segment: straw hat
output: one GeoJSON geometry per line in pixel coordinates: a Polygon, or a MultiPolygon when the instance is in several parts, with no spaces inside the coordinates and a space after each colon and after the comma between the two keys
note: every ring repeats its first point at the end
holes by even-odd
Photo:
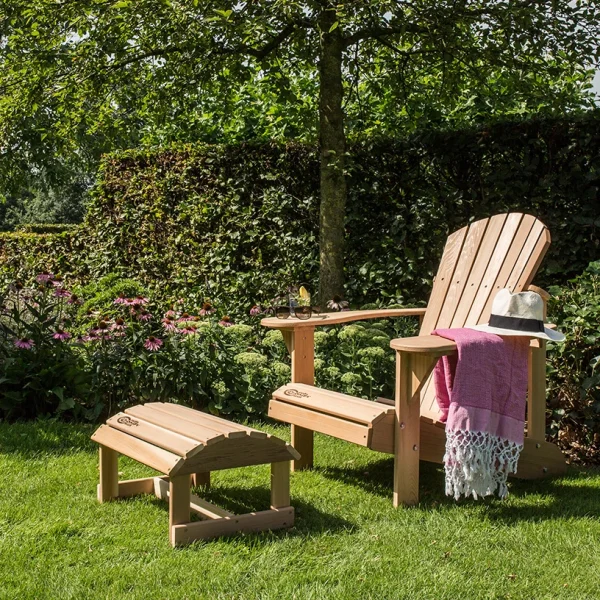
{"type": "Polygon", "coordinates": [[[543,322],[544,304],[540,295],[531,291],[512,294],[507,288],[500,290],[495,297],[492,305],[490,319],[488,324],[471,326],[469,328],[499,335],[533,337],[551,341],[561,342],[565,340],[565,334],[545,327],[543,322]]]}

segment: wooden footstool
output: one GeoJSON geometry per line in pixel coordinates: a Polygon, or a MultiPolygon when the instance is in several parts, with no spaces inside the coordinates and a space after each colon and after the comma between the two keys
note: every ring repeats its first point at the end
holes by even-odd
{"type": "Polygon", "coordinates": [[[295,510],[290,505],[289,482],[290,461],[299,459],[298,451],[284,441],[260,431],[179,405],[167,403],[150,403],[130,408],[112,417],[93,434],[92,439],[100,445],[100,483],[98,487],[99,502],[142,494],[153,494],[169,501],[169,536],[172,546],[231,533],[269,530],[293,526],[295,510]],[[209,485],[211,471],[267,463],[271,463],[271,509],[259,512],[235,515],[190,493],[190,485],[209,485]],[[119,452],[166,475],[119,482],[117,461],[119,452]],[[190,522],[190,511],[197,513],[205,520],[190,522]]]}

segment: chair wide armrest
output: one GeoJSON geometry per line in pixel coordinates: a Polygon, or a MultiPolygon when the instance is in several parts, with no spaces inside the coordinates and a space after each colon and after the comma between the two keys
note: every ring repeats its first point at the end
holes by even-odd
{"type": "Polygon", "coordinates": [[[282,329],[294,329],[306,327],[312,327],[325,326],[372,319],[414,316],[419,316],[424,315],[426,311],[425,307],[418,308],[384,309],[367,310],[345,311],[333,313],[327,313],[311,317],[310,319],[302,320],[296,318],[280,319],[276,317],[269,317],[261,320],[261,325],[271,328],[282,329]]]}
{"type": "Polygon", "coordinates": [[[415,337],[399,338],[395,339],[390,342],[390,347],[396,351],[412,353],[425,354],[436,356],[441,356],[453,354],[457,350],[457,346],[455,342],[439,336],[433,335],[424,335],[415,337]]]}

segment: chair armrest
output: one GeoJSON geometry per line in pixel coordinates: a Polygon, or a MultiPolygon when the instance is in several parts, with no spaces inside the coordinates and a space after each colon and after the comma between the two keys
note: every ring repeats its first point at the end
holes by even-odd
{"type": "Polygon", "coordinates": [[[426,307],[420,308],[383,309],[369,310],[344,311],[333,313],[328,313],[311,317],[310,319],[302,320],[291,317],[287,319],[279,319],[276,317],[269,317],[261,320],[261,325],[271,328],[282,329],[294,329],[306,327],[312,327],[325,326],[371,319],[416,316],[424,315],[426,311],[426,307]]]}
{"type": "Polygon", "coordinates": [[[390,347],[397,351],[412,353],[425,354],[433,356],[441,356],[453,354],[457,350],[457,346],[454,341],[435,335],[423,335],[414,337],[400,338],[395,339],[390,342],[390,347]]]}

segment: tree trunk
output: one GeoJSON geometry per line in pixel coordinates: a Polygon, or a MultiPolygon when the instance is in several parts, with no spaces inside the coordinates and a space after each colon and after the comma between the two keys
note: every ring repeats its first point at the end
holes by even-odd
{"type": "Polygon", "coordinates": [[[346,142],[344,128],[342,70],[343,38],[340,28],[331,29],[336,22],[335,8],[321,11],[319,18],[321,44],[319,65],[320,83],[319,111],[320,121],[320,277],[319,300],[322,307],[335,295],[343,295],[344,273],[344,234],[346,199],[347,193],[344,169],[346,142]]]}

